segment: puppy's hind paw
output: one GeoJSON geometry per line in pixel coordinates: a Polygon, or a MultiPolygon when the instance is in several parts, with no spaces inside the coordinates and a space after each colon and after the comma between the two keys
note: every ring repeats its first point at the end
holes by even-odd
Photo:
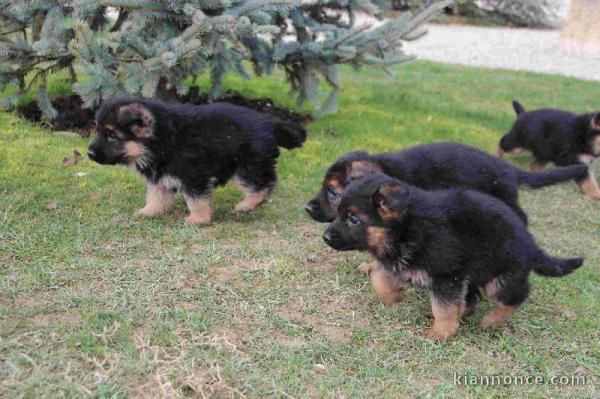
{"type": "Polygon", "coordinates": [[[238,213],[248,213],[256,209],[257,205],[256,205],[252,203],[247,203],[244,201],[242,201],[235,206],[234,210],[238,213]]]}

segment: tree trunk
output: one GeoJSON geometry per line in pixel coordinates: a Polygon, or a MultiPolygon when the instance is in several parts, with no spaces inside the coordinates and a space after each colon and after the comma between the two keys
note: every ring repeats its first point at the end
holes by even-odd
{"type": "Polygon", "coordinates": [[[569,14],[561,35],[561,39],[563,47],[570,50],[583,50],[596,52],[600,52],[600,24],[598,18],[600,14],[600,1],[596,0],[572,0],[569,14]]]}

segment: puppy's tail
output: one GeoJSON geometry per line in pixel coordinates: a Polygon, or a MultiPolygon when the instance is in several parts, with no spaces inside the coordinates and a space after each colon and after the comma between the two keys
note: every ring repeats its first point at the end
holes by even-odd
{"type": "Polygon", "coordinates": [[[533,268],[534,272],[540,275],[550,277],[561,277],[569,274],[580,267],[584,263],[584,258],[574,258],[564,259],[551,257],[542,252],[539,256],[533,268]]]}
{"type": "Polygon", "coordinates": [[[514,110],[517,115],[518,116],[523,113],[526,112],[524,106],[523,108],[522,104],[515,100],[513,100],[512,104],[514,110]]]}
{"type": "Polygon", "coordinates": [[[573,179],[579,179],[585,177],[588,173],[588,165],[577,164],[568,166],[556,168],[541,172],[529,172],[519,169],[518,176],[519,185],[525,185],[531,188],[539,188],[550,185],[573,179]]]}
{"type": "Polygon", "coordinates": [[[279,146],[289,149],[300,147],[306,139],[306,131],[302,124],[279,121],[275,123],[273,133],[275,138],[278,145],[279,146]]]}

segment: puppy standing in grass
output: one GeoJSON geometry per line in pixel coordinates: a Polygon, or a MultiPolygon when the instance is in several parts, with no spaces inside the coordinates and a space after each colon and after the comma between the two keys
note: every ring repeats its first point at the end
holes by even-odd
{"type": "Polygon", "coordinates": [[[458,330],[460,318],[471,311],[469,298],[482,287],[486,294],[497,306],[484,317],[481,323],[483,329],[493,328],[503,323],[527,297],[529,292],[528,276],[531,270],[541,275],[556,277],[567,275],[582,265],[583,258],[561,259],[551,257],[538,247],[523,222],[511,208],[497,198],[475,191],[460,189],[425,191],[380,173],[375,173],[363,179],[352,182],[346,189],[342,197],[335,220],[330,224],[322,237],[333,249],[367,251],[392,274],[391,286],[402,280],[430,291],[434,324],[427,336],[437,339],[451,338],[458,330]]]}
{"type": "MultiPolygon", "coordinates": [[[[564,166],[582,163],[591,166],[594,159],[600,156],[600,113],[591,113],[579,115],[566,111],[555,109],[542,109],[526,112],[523,106],[518,102],[514,100],[513,107],[517,115],[517,119],[510,132],[503,136],[498,147],[498,154],[501,158],[505,153],[519,154],[525,148],[533,153],[534,159],[531,164],[531,169],[535,171],[542,171],[547,163],[551,162],[558,166],[564,166]]],[[[600,200],[600,188],[597,183],[592,169],[590,166],[589,175],[576,180],[582,192],[587,196],[594,199],[600,200]]]]}
{"type": "Polygon", "coordinates": [[[507,162],[473,147],[457,143],[447,142],[439,142],[420,145],[395,153],[368,154],[361,151],[349,153],[339,158],[327,171],[320,191],[306,204],[305,209],[313,219],[319,222],[330,222],[335,218],[340,198],[344,189],[349,182],[373,172],[381,172],[426,190],[459,187],[477,190],[499,198],[507,204],[527,223],[527,216],[520,206],[518,200],[518,190],[521,185],[533,188],[539,188],[572,179],[582,178],[588,176],[588,168],[582,164],[535,173],[524,171],[507,162]]]}
{"type": "Polygon", "coordinates": [[[253,110],[225,103],[217,103],[205,105],[174,104],[153,100],[115,98],[105,102],[96,113],[97,133],[88,150],[89,158],[101,164],[123,164],[133,167],[146,178],[148,185],[146,204],[138,213],[143,217],[153,217],[161,214],[169,208],[177,191],[183,193],[190,213],[186,220],[187,224],[209,224],[212,216],[212,191],[215,186],[222,185],[231,179],[245,195],[244,199],[234,207],[237,212],[250,212],[267,199],[276,184],[276,162],[279,155],[279,147],[290,148],[300,147],[307,137],[303,126],[279,121],[253,110]]]}

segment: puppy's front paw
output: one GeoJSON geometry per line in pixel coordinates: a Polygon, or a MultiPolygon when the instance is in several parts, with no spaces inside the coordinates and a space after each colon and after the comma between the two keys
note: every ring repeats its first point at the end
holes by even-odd
{"type": "Polygon", "coordinates": [[[587,195],[590,198],[594,200],[600,200],[600,192],[596,193],[595,193],[587,195]]]}
{"type": "Polygon", "coordinates": [[[435,328],[432,328],[426,332],[425,335],[426,338],[442,341],[450,340],[454,335],[454,334],[447,331],[440,330],[435,328]]]}
{"type": "Polygon", "coordinates": [[[161,212],[155,209],[147,207],[145,207],[138,210],[137,215],[142,218],[152,218],[157,216],[161,214],[161,212]]]}
{"type": "Polygon", "coordinates": [[[484,316],[480,323],[480,327],[484,330],[490,330],[498,328],[498,327],[504,323],[504,320],[499,320],[496,316],[492,314],[487,314],[489,315],[484,316]]]}
{"type": "Polygon", "coordinates": [[[185,218],[185,224],[190,225],[207,225],[211,223],[211,219],[210,216],[192,214],[185,218]]]}
{"type": "Polygon", "coordinates": [[[366,275],[370,275],[369,274],[374,267],[373,263],[371,262],[364,262],[358,266],[357,269],[360,273],[362,273],[366,275]]]}

